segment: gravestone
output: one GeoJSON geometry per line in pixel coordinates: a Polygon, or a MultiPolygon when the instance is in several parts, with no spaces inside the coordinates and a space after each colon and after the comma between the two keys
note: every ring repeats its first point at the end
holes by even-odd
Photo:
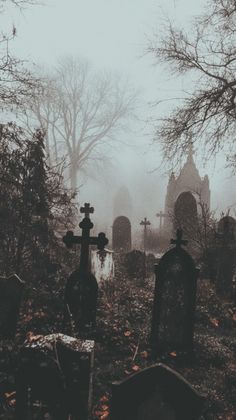
{"type": "Polygon", "coordinates": [[[113,280],[114,276],[114,268],[113,251],[107,250],[109,249],[105,249],[102,251],[92,251],[91,260],[91,270],[92,274],[94,274],[97,280],[98,284],[109,282],[113,280]]]}
{"type": "Polygon", "coordinates": [[[131,249],[131,224],[128,218],[124,216],[119,216],[114,220],[112,230],[112,242],[113,250],[116,251],[126,253],[124,252],[129,252],[131,249]]]}
{"type": "Polygon", "coordinates": [[[145,257],[144,253],[138,250],[133,250],[128,253],[125,254],[124,259],[124,266],[125,270],[128,275],[129,276],[133,278],[138,278],[142,279],[145,275],[145,257]]]}
{"type": "Polygon", "coordinates": [[[50,419],[55,420],[67,420],[72,417],[75,420],[88,420],[91,411],[92,391],[92,381],[94,357],[94,341],[90,340],[81,340],[60,334],[53,334],[46,336],[31,336],[24,344],[19,357],[19,366],[16,375],[16,419],[20,420],[37,417],[29,417],[37,410],[34,403],[37,401],[44,405],[44,411],[50,415],[50,419]]]}
{"type": "Polygon", "coordinates": [[[152,319],[151,338],[151,343],[152,353],[155,358],[159,353],[173,352],[177,352],[178,355],[183,354],[191,354],[193,350],[194,320],[197,281],[198,271],[195,267],[193,259],[181,246],[186,245],[187,241],[182,240],[182,230],[177,230],[177,239],[170,242],[176,245],[162,257],[156,267],[156,278],[152,319]]]}
{"type": "Polygon", "coordinates": [[[204,403],[204,399],[182,376],[172,369],[163,364],[158,364],[147,368],[129,377],[122,381],[113,383],[112,388],[111,413],[111,420],[196,420],[200,417],[204,403]]]}
{"type": "Polygon", "coordinates": [[[91,273],[89,261],[89,246],[93,245],[97,245],[98,249],[102,252],[108,241],[104,233],[99,233],[97,237],[90,237],[90,231],[93,227],[93,224],[90,219],[89,215],[94,212],[94,210],[89,203],[85,203],[84,207],[81,207],[80,212],[85,214],[84,219],[80,222],[79,226],[82,230],[82,236],[76,236],[70,231],[63,237],[63,241],[69,249],[75,244],[81,244],[81,251],[79,268],[71,274],[67,282],[65,290],[65,301],[67,310],[69,313],[68,315],[73,317],[74,322],[79,329],[83,329],[88,327],[95,323],[96,316],[98,289],[97,281],[94,275],[91,273]]]}
{"type": "Polygon", "coordinates": [[[236,239],[236,220],[231,216],[227,215],[227,216],[222,217],[218,223],[218,234],[223,235],[226,241],[228,238],[229,240],[233,240],[236,239]]]}
{"type": "Polygon", "coordinates": [[[24,283],[15,273],[9,277],[0,277],[0,338],[14,338],[16,332],[17,320],[19,313],[20,306],[22,294],[24,283]]]}
{"type": "Polygon", "coordinates": [[[174,226],[175,230],[180,229],[182,230],[185,237],[189,239],[193,239],[196,235],[198,224],[197,203],[195,198],[191,192],[187,191],[180,194],[175,203],[174,210],[174,226]]]}
{"type": "Polygon", "coordinates": [[[216,289],[218,294],[222,296],[231,298],[235,294],[234,276],[236,268],[236,221],[233,217],[229,216],[225,216],[219,221],[218,226],[218,231],[216,235],[217,241],[217,250],[216,273],[216,289]]]}

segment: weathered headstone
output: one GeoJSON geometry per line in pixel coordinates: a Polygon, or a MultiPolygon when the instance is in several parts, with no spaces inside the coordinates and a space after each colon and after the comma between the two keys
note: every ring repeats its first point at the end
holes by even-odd
{"type": "Polygon", "coordinates": [[[181,246],[186,245],[187,241],[182,240],[182,231],[177,230],[177,240],[172,240],[171,243],[176,245],[163,256],[156,268],[156,279],[152,319],[151,338],[151,345],[153,356],[165,352],[176,352],[179,354],[192,353],[193,349],[194,321],[196,290],[198,271],[195,267],[193,259],[181,246]]]}
{"type": "Polygon", "coordinates": [[[222,239],[226,240],[236,240],[236,221],[232,216],[226,215],[228,216],[223,216],[218,223],[218,232],[216,232],[220,235],[222,235],[222,239]]]}
{"type": "Polygon", "coordinates": [[[157,364],[141,371],[122,381],[113,383],[112,388],[111,415],[111,420],[195,420],[199,419],[204,403],[204,398],[179,374],[165,365],[161,364],[157,364]]]}
{"type": "Polygon", "coordinates": [[[100,251],[103,251],[108,242],[108,240],[104,233],[99,233],[97,237],[90,237],[90,230],[94,227],[89,217],[90,213],[94,213],[94,209],[90,207],[89,203],[85,203],[84,207],[79,210],[86,215],[79,225],[82,230],[82,236],[74,236],[73,232],[68,231],[63,240],[67,247],[71,247],[75,244],[81,244],[81,251],[79,268],[71,274],[67,282],[65,292],[65,302],[68,309],[78,327],[82,329],[90,325],[95,322],[97,305],[98,285],[95,276],[91,273],[89,261],[89,245],[96,245],[100,251]]]}
{"type": "Polygon", "coordinates": [[[142,252],[138,250],[133,250],[125,254],[124,259],[124,267],[127,274],[132,278],[138,278],[142,279],[145,275],[145,254],[142,252]]]}
{"type": "Polygon", "coordinates": [[[94,274],[97,280],[98,284],[112,281],[114,276],[114,268],[113,251],[107,250],[109,249],[105,249],[102,251],[92,251],[91,256],[91,270],[92,274],[94,274]]]}
{"type": "Polygon", "coordinates": [[[234,293],[234,276],[236,268],[236,221],[233,217],[229,216],[225,216],[219,221],[218,226],[218,231],[216,235],[217,239],[217,250],[216,273],[216,289],[218,294],[225,297],[232,297],[234,293]]]}
{"type": "Polygon", "coordinates": [[[194,196],[190,191],[186,191],[181,193],[177,199],[175,203],[174,210],[174,226],[175,230],[180,229],[183,231],[184,236],[190,240],[195,238],[197,230],[198,224],[197,202],[194,196]]]}
{"type": "Polygon", "coordinates": [[[24,283],[15,273],[9,277],[0,277],[0,338],[13,338],[16,332],[17,320],[19,312],[22,294],[24,283]]]}
{"type": "Polygon", "coordinates": [[[16,419],[21,420],[31,418],[30,414],[35,411],[34,406],[34,401],[39,401],[45,405],[45,410],[50,416],[51,420],[67,420],[72,417],[75,420],[88,420],[91,411],[92,389],[92,381],[94,357],[94,341],[90,340],[81,340],[60,334],[53,334],[46,336],[32,336],[24,344],[19,357],[19,366],[16,376],[16,419]]]}
{"type": "Polygon", "coordinates": [[[124,216],[118,216],[114,221],[112,229],[112,238],[113,250],[121,252],[129,252],[131,249],[131,224],[128,218],[124,216]]]}

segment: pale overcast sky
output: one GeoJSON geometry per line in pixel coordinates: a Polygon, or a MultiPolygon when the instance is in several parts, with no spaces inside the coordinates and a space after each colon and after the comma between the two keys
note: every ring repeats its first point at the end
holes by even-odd
{"type": "MultiPolygon", "coordinates": [[[[168,16],[178,24],[187,24],[193,15],[199,13],[206,1],[182,0],[58,0],[44,0],[44,4],[39,6],[31,6],[20,14],[15,12],[1,16],[2,28],[12,27],[13,22],[17,29],[17,36],[11,47],[18,56],[38,64],[53,67],[59,57],[67,54],[78,55],[90,60],[95,68],[105,68],[129,77],[134,86],[141,92],[139,111],[143,119],[150,117],[153,112],[158,116],[171,106],[171,100],[165,103],[155,110],[147,104],[155,100],[168,99],[181,96],[181,88],[188,89],[188,84],[184,84],[172,77],[161,65],[153,66],[154,61],[151,56],[144,55],[147,39],[160,30],[164,17],[168,16]]],[[[99,216],[106,213],[106,203],[111,202],[116,190],[124,183],[129,188],[136,208],[136,223],[142,217],[147,216],[157,226],[158,220],[154,218],[157,211],[163,209],[167,179],[163,174],[163,169],[155,172],[149,172],[159,165],[162,159],[158,147],[150,147],[152,127],[134,123],[133,131],[124,134],[124,140],[136,145],[121,152],[116,149],[112,157],[113,169],[109,175],[108,182],[99,174],[99,183],[94,180],[88,179],[82,190],[81,199],[93,202],[99,216]]],[[[223,171],[223,165],[221,157],[215,168],[211,163],[205,169],[201,165],[201,157],[196,156],[201,175],[209,174],[212,193],[212,207],[222,211],[226,206],[236,202],[236,181],[228,179],[229,174],[223,171]]]]}

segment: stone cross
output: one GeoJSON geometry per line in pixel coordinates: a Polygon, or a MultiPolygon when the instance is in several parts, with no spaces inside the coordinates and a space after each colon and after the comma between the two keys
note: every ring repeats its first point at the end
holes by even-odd
{"type": "Polygon", "coordinates": [[[144,227],[144,253],[146,252],[146,248],[147,232],[147,226],[151,225],[150,221],[145,217],[144,220],[143,219],[140,223],[140,225],[144,227]]]}
{"type": "Polygon", "coordinates": [[[160,219],[160,223],[159,228],[161,232],[162,226],[162,218],[163,220],[166,216],[167,215],[163,212],[161,211],[155,215],[157,216],[155,217],[159,217],[160,219]]]}
{"type": "Polygon", "coordinates": [[[85,206],[80,208],[80,212],[83,214],[85,214],[85,217],[88,218],[89,218],[89,214],[90,214],[94,213],[94,207],[90,207],[90,203],[86,203],[83,205],[85,206]]]}
{"type": "Polygon", "coordinates": [[[176,246],[176,248],[180,248],[183,244],[185,247],[188,243],[188,241],[182,239],[183,233],[181,229],[177,229],[177,235],[176,233],[177,238],[175,239],[171,239],[171,244],[177,245],[176,246]]]}
{"type": "Polygon", "coordinates": [[[79,226],[82,230],[82,236],[76,236],[72,231],[68,231],[64,237],[63,236],[63,241],[68,248],[70,248],[75,244],[81,244],[80,270],[85,271],[89,271],[89,245],[97,245],[99,250],[103,250],[108,243],[108,239],[106,237],[104,233],[99,233],[97,237],[90,237],[90,231],[94,226],[89,217],[89,214],[94,212],[94,208],[90,207],[90,203],[85,203],[84,207],[81,207],[80,212],[85,214],[84,219],[80,222],[79,226]]]}

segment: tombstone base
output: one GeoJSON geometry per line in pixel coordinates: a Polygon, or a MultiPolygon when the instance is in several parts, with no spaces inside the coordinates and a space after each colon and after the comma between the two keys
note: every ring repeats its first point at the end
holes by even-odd
{"type": "Polygon", "coordinates": [[[29,341],[25,342],[24,346],[20,354],[19,367],[16,376],[16,393],[17,397],[16,412],[16,420],[23,420],[27,419],[32,409],[33,402],[38,400],[46,404],[47,410],[53,420],[68,420],[68,416],[72,415],[74,420],[88,420],[91,407],[92,379],[92,374],[94,355],[94,341],[88,340],[81,340],[60,334],[53,334],[46,336],[41,336],[31,337],[29,341]],[[30,390],[30,401],[29,398],[29,388],[30,390]]]}
{"type": "MultiPolygon", "coordinates": [[[[76,329],[81,336],[81,331],[87,330],[95,325],[96,320],[96,316],[98,293],[98,286],[97,281],[94,275],[90,273],[79,270],[75,270],[70,276],[67,282],[65,292],[65,302],[68,306],[71,314],[75,323],[76,329]]],[[[67,319],[68,317],[68,310],[67,312],[67,319]]]]}

